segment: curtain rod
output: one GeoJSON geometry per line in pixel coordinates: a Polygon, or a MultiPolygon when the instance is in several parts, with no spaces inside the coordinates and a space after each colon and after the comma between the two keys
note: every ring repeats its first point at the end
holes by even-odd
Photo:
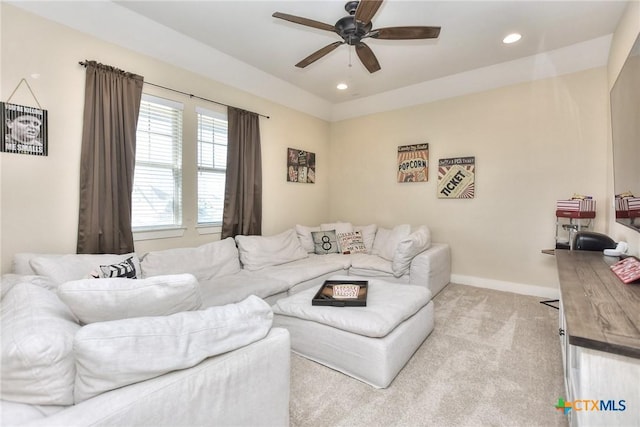
{"type": "MultiPolygon", "coordinates": [[[[191,98],[195,98],[209,102],[227,107],[238,108],[236,107],[213,100],[185,92],[157,84],[149,82],[143,80],[144,84],[147,84],[153,86],[185,95],[191,98]]],[[[258,115],[267,119],[270,119],[270,116],[265,115],[249,111],[250,112],[258,115]]],[[[88,62],[84,61],[79,61],[80,65],[86,68],[88,62]]]]}

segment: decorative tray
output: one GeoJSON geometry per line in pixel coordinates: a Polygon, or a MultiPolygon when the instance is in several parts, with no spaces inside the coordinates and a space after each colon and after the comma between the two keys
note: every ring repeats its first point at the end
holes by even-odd
{"type": "Polygon", "coordinates": [[[312,300],[312,305],[323,306],[366,306],[368,283],[366,280],[327,280],[322,285],[312,300]]]}

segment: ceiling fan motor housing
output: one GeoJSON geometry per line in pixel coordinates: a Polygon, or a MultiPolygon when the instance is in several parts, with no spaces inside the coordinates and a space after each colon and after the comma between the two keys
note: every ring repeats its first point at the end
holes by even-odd
{"type": "Polygon", "coordinates": [[[352,45],[358,44],[365,35],[369,33],[372,27],[372,22],[365,24],[361,22],[356,22],[355,16],[348,16],[340,19],[335,23],[336,32],[344,39],[347,44],[352,45]]]}

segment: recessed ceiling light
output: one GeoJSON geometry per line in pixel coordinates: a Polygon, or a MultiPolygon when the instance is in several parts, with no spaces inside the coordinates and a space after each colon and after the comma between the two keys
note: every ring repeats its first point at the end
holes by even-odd
{"type": "Polygon", "coordinates": [[[335,87],[339,90],[346,90],[348,87],[349,86],[345,83],[340,83],[335,87]]]}
{"type": "Polygon", "coordinates": [[[520,40],[522,36],[518,33],[513,33],[508,35],[503,39],[503,43],[508,44],[514,43],[520,40]]]}

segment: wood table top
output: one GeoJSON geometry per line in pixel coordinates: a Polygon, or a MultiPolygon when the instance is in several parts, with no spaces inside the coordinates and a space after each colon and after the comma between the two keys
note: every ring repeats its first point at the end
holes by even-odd
{"type": "Polygon", "coordinates": [[[610,270],[610,266],[619,260],[618,258],[606,257],[600,251],[583,251],[555,250],[562,302],[566,325],[566,332],[569,344],[640,359],[640,283],[625,284],[610,270]]]}

